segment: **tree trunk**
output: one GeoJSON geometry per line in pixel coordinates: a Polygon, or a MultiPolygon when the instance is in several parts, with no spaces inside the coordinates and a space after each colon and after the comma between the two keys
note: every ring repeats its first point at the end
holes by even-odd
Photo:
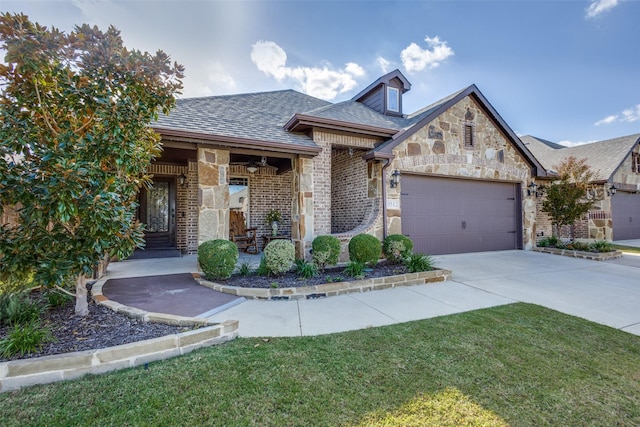
{"type": "Polygon", "coordinates": [[[76,297],[75,314],[78,316],[86,316],[89,314],[88,305],[87,295],[86,280],[84,273],[79,273],[76,278],[76,297]]]}

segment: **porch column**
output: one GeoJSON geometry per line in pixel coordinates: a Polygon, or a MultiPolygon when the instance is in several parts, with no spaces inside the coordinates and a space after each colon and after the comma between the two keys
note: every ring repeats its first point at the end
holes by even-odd
{"type": "Polygon", "coordinates": [[[220,150],[198,147],[198,203],[199,208],[198,219],[198,246],[206,241],[214,239],[229,239],[229,191],[228,184],[229,152],[225,150],[220,150]]]}
{"type": "Polygon", "coordinates": [[[292,213],[291,231],[292,235],[292,239],[296,247],[296,257],[305,259],[307,255],[314,237],[314,205],[313,182],[313,159],[304,158],[292,159],[293,173],[292,184],[293,188],[292,213]]]}

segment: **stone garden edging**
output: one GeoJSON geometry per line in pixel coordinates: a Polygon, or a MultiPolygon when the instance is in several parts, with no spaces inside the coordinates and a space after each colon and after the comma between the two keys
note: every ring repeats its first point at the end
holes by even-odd
{"type": "Polygon", "coordinates": [[[194,275],[197,282],[214,290],[251,299],[264,300],[292,300],[320,298],[358,292],[363,292],[398,287],[445,281],[450,279],[452,271],[444,269],[436,269],[431,271],[415,273],[411,273],[352,281],[336,282],[304,287],[278,288],[251,288],[231,286],[209,281],[194,275]]]}
{"type": "Polygon", "coordinates": [[[537,252],[546,253],[590,260],[603,261],[619,258],[622,256],[622,252],[618,250],[609,252],[601,252],[601,253],[563,249],[544,247],[534,247],[533,250],[537,252]]]}
{"type": "Polygon", "coordinates": [[[19,389],[26,386],[49,383],[77,378],[89,373],[96,374],[138,366],[151,362],[170,358],[188,353],[196,349],[219,344],[235,339],[238,334],[238,321],[233,320],[223,322],[219,324],[167,336],[100,349],[75,352],[30,359],[24,359],[0,363],[0,393],[19,389]]]}

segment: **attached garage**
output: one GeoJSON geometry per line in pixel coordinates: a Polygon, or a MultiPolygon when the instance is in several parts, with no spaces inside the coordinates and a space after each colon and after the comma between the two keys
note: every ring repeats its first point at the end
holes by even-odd
{"type": "Polygon", "coordinates": [[[611,198],[612,204],[613,234],[613,240],[640,239],[640,194],[619,191],[611,198]]]}
{"type": "Polygon", "coordinates": [[[522,240],[521,201],[519,184],[499,182],[403,174],[401,200],[402,233],[411,238],[414,243],[414,251],[432,255],[471,252],[520,249],[522,240]]]}

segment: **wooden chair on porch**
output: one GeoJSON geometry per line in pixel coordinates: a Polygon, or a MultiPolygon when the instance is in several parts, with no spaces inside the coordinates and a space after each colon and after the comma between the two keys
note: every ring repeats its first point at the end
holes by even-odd
{"type": "Polygon", "coordinates": [[[246,228],[246,220],[242,211],[232,211],[230,213],[230,240],[236,244],[238,248],[244,251],[257,254],[258,253],[257,238],[257,228],[246,228]]]}

